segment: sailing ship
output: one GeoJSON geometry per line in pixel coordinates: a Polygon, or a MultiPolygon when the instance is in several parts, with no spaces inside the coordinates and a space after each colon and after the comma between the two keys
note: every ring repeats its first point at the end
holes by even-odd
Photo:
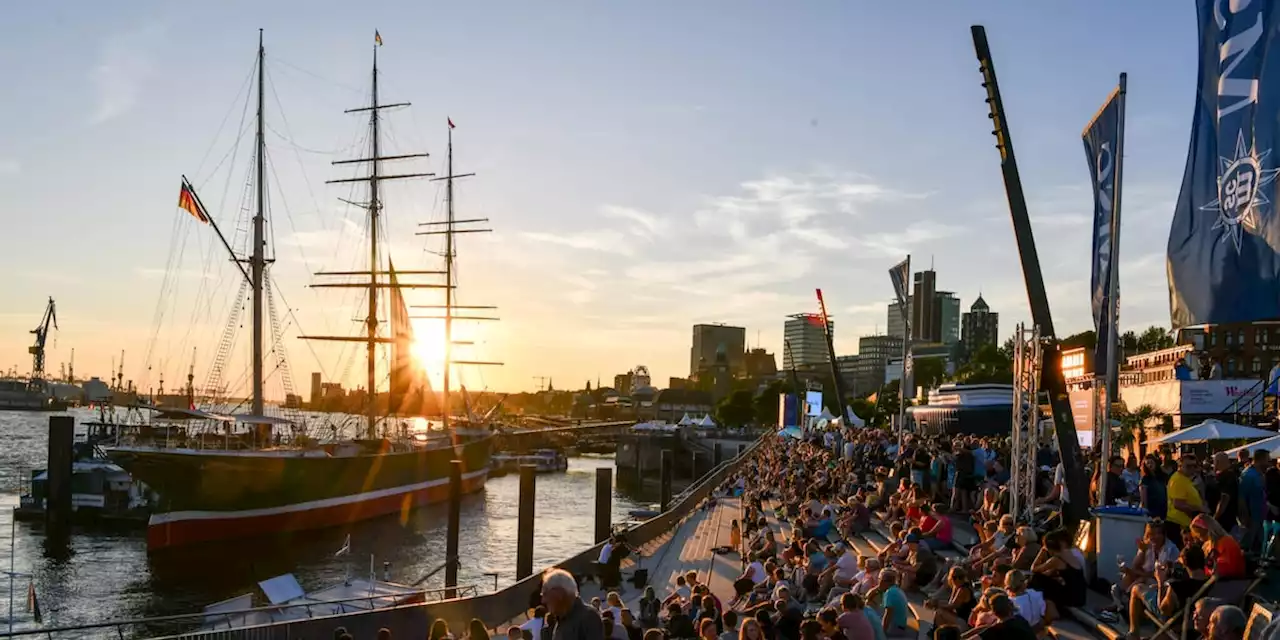
{"type": "Polygon", "coordinates": [[[213,228],[232,255],[252,294],[252,407],[248,415],[217,416],[218,432],[230,432],[238,424],[247,428],[241,439],[215,438],[175,447],[155,444],[110,447],[109,457],[160,494],[148,526],[148,548],[156,549],[344,525],[448,499],[452,461],[460,460],[462,492],[482,490],[489,471],[492,430],[485,425],[451,420],[449,372],[453,365],[472,364],[451,358],[452,333],[458,307],[454,297],[454,234],[473,220],[455,220],[453,205],[454,175],[451,120],[449,124],[448,175],[434,179],[445,181],[448,217],[421,234],[445,236],[444,271],[396,271],[378,243],[383,214],[380,187],[382,181],[435,176],[430,173],[384,174],[383,162],[424,157],[428,154],[382,155],[379,132],[381,111],[409,105],[379,103],[377,50],[374,46],[371,104],[347,111],[369,113],[369,156],[334,163],[368,166],[368,174],[329,183],[366,182],[369,202],[360,203],[368,217],[368,270],[319,272],[316,276],[346,276],[349,281],[312,283],[312,287],[363,288],[368,303],[362,336],[301,336],[306,339],[365,343],[367,360],[366,426],[363,437],[322,443],[299,437],[286,444],[275,430],[287,421],[265,415],[263,321],[264,281],[269,261],[264,254],[265,236],[264,49],[260,32],[257,61],[256,206],[252,221],[252,255],[245,260],[236,255],[184,177],[179,206],[213,228]],[[388,413],[417,416],[435,396],[411,354],[413,333],[402,289],[443,289],[445,304],[441,308],[445,337],[441,416],[444,429],[410,434],[386,418],[379,433],[377,358],[380,347],[391,347],[388,413]],[[391,335],[380,335],[379,292],[387,292],[391,335]],[[444,276],[443,284],[400,282],[400,276],[444,276]],[[202,448],[210,441],[226,443],[223,449],[202,448]]]}

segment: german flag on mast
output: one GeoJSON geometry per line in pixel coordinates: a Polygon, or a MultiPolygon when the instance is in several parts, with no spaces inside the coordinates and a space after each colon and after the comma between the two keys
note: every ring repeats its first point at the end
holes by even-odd
{"type": "Polygon", "coordinates": [[[178,206],[188,212],[199,221],[205,224],[209,224],[209,218],[198,199],[193,188],[187,180],[183,178],[179,197],[178,206]]]}

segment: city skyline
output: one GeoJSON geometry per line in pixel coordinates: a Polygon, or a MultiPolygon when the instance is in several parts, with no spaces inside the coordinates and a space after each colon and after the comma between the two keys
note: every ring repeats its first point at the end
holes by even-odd
{"type": "MultiPolygon", "coordinates": [[[[125,377],[140,385],[184,380],[195,347],[196,380],[204,379],[226,314],[190,303],[226,281],[220,249],[175,207],[180,174],[190,176],[218,223],[234,229],[247,145],[230,154],[259,28],[265,28],[275,267],[294,382],[304,396],[311,370],[351,388],[360,386],[360,365],[345,373],[341,350],[303,345],[296,334],[355,332],[350,301],[308,290],[312,270],[344,267],[362,220],[323,181],[346,176],[328,164],[358,150],[361,122],[341,111],[364,104],[374,29],[386,42],[379,52],[384,97],[414,105],[389,117],[395,150],[432,152],[423,168],[441,172],[446,118],[453,118],[459,165],[479,175],[459,186],[459,214],[492,219],[493,237],[463,239],[460,253],[463,303],[499,305],[502,323],[460,328],[461,340],[476,340],[476,357],[506,364],[462,379],[470,389],[531,390],[542,375],[568,388],[646,363],[659,381],[689,370],[689,326],[718,321],[760,332],[756,341],[783,361],[782,317],[818,311],[813,289],[822,288],[836,324],[836,354],[855,354],[859,337],[876,333],[893,293],[885,270],[910,253],[918,269],[932,258],[965,308],[979,291],[1008,328],[1029,316],[968,25],[988,26],[1059,336],[1089,329],[1089,179],[1078,132],[1126,70],[1130,80],[1121,274],[1123,329],[1169,325],[1163,247],[1183,167],[1196,72],[1195,8],[1150,0],[1117,5],[1097,0],[1056,7],[941,3],[904,25],[895,5],[819,6],[646,4],[568,8],[387,2],[371,7],[282,3],[181,6],[166,3],[19,5],[0,30],[0,58],[28,61],[13,71],[16,85],[39,88],[39,98],[0,103],[0,207],[26,221],[2,246],[0,368],[30,369],[27,346],[48,295],[58,299],[60,330],[50,338],[47,370],[55,373],[74,347],[77,377],[102,376],[125,349],[125,377]],[[1136,45],[1102,52],[1091,43],[1132,38],[1136,45]],[[177,293],[158,304],[167,264],[177,293]],[[154,319],[163,308],[168,331],[155,341],[154,319]],[[174,237],[186,241],[183,260],[170,260],[174,237]]],[[[439,193],[433,184],[388,190],[389,246],[399,268],[434,268],[438,248],[411,237],[417,223],[439,217],[439,193]]],[[[423,322],[418,331],[429,341],[439,330],[423,322]]]]}

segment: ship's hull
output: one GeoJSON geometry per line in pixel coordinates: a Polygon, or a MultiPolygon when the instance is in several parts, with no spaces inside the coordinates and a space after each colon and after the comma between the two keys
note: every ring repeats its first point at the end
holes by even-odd
{"type": "Polygon", "coordinates": [[[451,460],[462,459],[462,492],[467,493],[483,488],[488,473],[491,437],[483,437],[451,447],[421,448],[412,451],[330,456],[318,451],[305,452],[281,451],[230,452],[122,447],[108,450],[108,457],[160,494],[159,503],[148,524],[148,545],[152,550],[223,540],[280,534],[342,525],[407,510],[448,499],[451,460]]]}

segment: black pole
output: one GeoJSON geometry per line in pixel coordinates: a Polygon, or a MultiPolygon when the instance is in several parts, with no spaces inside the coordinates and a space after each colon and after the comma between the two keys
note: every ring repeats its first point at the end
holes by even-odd
{"type": "Polygon", "coordinates": [[[48,539],[56,545],[64,543],[69,534],[72,502],[72,490],[74,423],[74,418],[70,416],[50,416],[49,421],[49,431],[47,456],[48,496],[45,516],[48,539]]]}
{"type": "Polygon", "coordinates": [[[723,460],[723,450],[722,443],[718,442],[714,444],[714,467],[718,468],[722,464],[723,460]]]}
{"type": "Polygon", "coordinates": [[[612,522],[612,469],[607,467],[596,469],[595,520],[595,543],[601,543],[610,537],[612,522]]]}
{"type": "Polygon", "coordinates": [[[1067,505],[1065,518],[1071,525],[1087,518],[1088,492],[1079,453],[1079,445],[1061,368],[1057,364],[1060,353],[1023,190],[985,30],[981,25],[973,25],[971,31],[990,110],[996,144],[1001,156],[1001,167],[1033,322],[1038,327],[1043,343],[1043,359],[1041,369],[1041,387],[1049,397],[1068,491],[1075,499],[1067,505]]]}
{"type": "Polygon", "coordinates": [[[662,450],[661,454],[660,471],[660,511],[665,513],[669,509],[672,497],[672,484],[673,452],[669,450],[662,450]]]}
{"type": "Polygon", "coordinates": [[[532,575],[533,567],[534,530],[536,495],[536,465],[524,464],[519,467],[519,499],[517,545],[516,576],[517,581],[532,575]]]}
{"type": "Polygon", "coordinates": [[[846,414],[847,410],[846,397],[833,342],[833,334],[821,289],[816,290],[822,316],[825,341],[828,353],[829,361],[836,400],[839,408],[834,412],[841,421],[842,425],[847,423],[846,414]]]}
{"type": "Polygon", "coordinates": [[[458,581],[460,516],[462,485],[462,473],[463,463],[459,460],[451,460],[448,506],[448,525],[446,541],[445,578],[446,598],[456,598],[456,588],[458,581]]]}

